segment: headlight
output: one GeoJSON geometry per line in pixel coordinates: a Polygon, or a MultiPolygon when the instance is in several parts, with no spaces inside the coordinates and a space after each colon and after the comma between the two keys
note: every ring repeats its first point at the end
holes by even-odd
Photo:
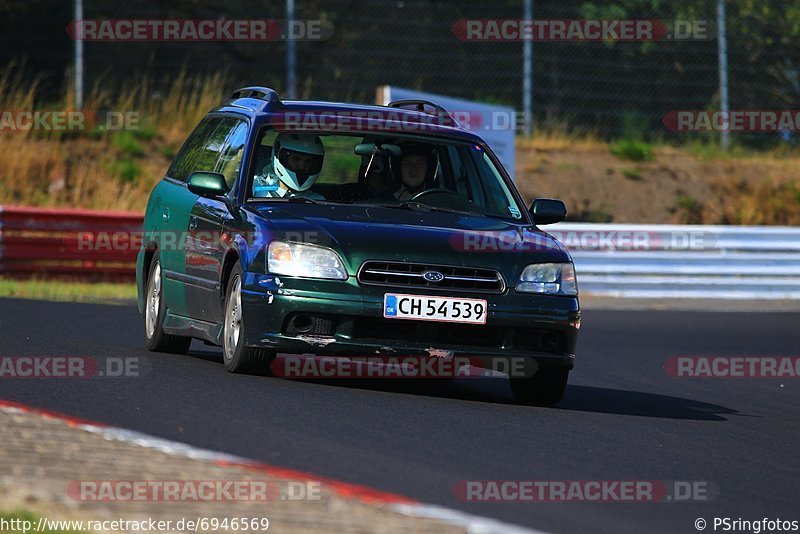
{"type": "Polygon", "coordinates": [[[321,246],[274,241],[269,244],[267,253],[268,263],[268,271],[273,274],[303,277],[342,280],[346,280],[348,276],[341,259],[335,251],[321,246]]]}
{"type": "Polygon", "coordinates": [[[559,295],[576,296],[578,292],[573,263],[544,263],[528,265],[523,271],[515,290],[520,292],[559,295]]]}

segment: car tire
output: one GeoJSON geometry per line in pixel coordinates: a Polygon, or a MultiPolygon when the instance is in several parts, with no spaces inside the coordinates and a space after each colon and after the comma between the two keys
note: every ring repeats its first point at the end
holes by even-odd
{"type": "Polygon", "coordinates": [[[146,284],[144,307],[146,348],[150,351],[183,354],[188,351],[191,343],[191,338],[187,337],[168,334],[164,332],[163,325],[166,313],[166,303],[163,297],[162,276],[162,271],[158,252],[156,251],[151,261],[146,284]]]}
{"type": "Polygon", "coordinates": [[[244,321],[242,321],[242,304],[241,297],[242,271],[240,262],[237,260],[231,271],[226,284],[226,295],[224,303],[223,328],[223,360],[225,368],[228,372],[267,375],[271,374],[270,365],[274,358],[274,352],[266,349],[247,347],[244,342],[244,321]]]}
{"type": "Polygon", "coordinates": [[[551,406],[559,402],[562,398],[564,394],[568,380],[569,370],[539,370],[532,377],[522,378],[511,378],[510,383],[513,395],[516,401],[520,404],[542,406],[551,406]]]}

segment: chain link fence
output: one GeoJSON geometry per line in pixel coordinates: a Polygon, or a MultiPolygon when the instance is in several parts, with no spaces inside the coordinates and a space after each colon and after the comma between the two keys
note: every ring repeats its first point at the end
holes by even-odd
{"type": "MultiPolygon", "coordinates": [[[[535,20],[656,20],[673,29],[674,21],[705,21],[709,32],[704,38],[585,42],[568,39],[533,42],[532,104],[535,129],[561,129],[595,133],[604,138],[663,138],[672,135],[664,125],[664,116],[675,110],[720,109],[719,52],[716,36],[717,0],[688,0],[680,5],[656,0],[583,1],[531,0],[535,20]]],[[[458,36],[458,21],[523,19],[523,0],[500,0],[492,3],[445,0],[295,0],[297,20],[322,20],[333,29],[328,39],[296,41],[297,95],[301,98],[374,103],[376,87],[387,84],[523,108],[523,42],[516,40],[464,40],[458,36]]],[[[85,42],[85,87],[101,84],[117,89],[147,80],[155,92],[183,71],[198,79],[210,73],[223,72],[233,86],[262,84],[286,93],[287,42],[280,39],[265,42],[220,41],[212,42],[85,42]]],[[[800,101],[800,0],[726,0],[731,109],[798,109],[800,101]]],[[[13,62],[40,79],[40,98],[54,98],[63,93],[73,61],[73,42],[65,29],[73,18],[73,3],[53,0],[3,0],[0,6],[0,68],[13,62]]],[[[286,19],[285,2],[205,1],[178,0],[171,3],[83,1],[84,19],[286,19]]],[[[752,145],[767,146],[779,138],[775,133],[737,136],[752,145]]]]}

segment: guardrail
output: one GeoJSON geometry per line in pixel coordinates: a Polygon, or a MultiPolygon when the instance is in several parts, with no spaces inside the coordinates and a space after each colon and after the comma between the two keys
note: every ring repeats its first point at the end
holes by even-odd
{"type": "MultiPolygon", "coordinates": [[[[560,223],[546,227],[547,231],[563,242],[574,257],[581,293],[619,297],[757,299],[800,299],[800,227],[759,227],[560,223]]],[[[0,206],[0,274],[74,275],[93,278],[112,277],[133,278],[137,246],[131,243],[141,231],[142,213],[0,206]]]]}
{"type": "Polygon", "coordinates": [[[141,231],[143,214],[136,212],[122,212],[6,206],[0,206],[0,273],[9,275],[76,276],[91,278],[133,278],[137,247],[125,246],[125,240],[130,240],[141,231]]]}
{"type": "Polygon", "coordinates": [[[573,255],[581,293],[632,298],[709,298],[732,299],[800,299],[800,227],[712,226],[559,223],[545,227],[547,231],[562,241],[573,255]]]}

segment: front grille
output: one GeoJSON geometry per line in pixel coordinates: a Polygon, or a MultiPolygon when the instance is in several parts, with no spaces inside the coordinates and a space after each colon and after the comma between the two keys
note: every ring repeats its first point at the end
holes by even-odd
{"type": "Polygon", "coordinates": [[[505,289],[505,283],[500,273],[491,269],[416,263],[376,261],[367,261],[362,266],[358,274],[358,279],[361,284],[368,285],[456,290],[473,292],[502,293],[505,289]],[[423,274],[430,271],[434,271],[443,274],[444,278],[438,282],[430,282],[424,278],[423,274]]]}

